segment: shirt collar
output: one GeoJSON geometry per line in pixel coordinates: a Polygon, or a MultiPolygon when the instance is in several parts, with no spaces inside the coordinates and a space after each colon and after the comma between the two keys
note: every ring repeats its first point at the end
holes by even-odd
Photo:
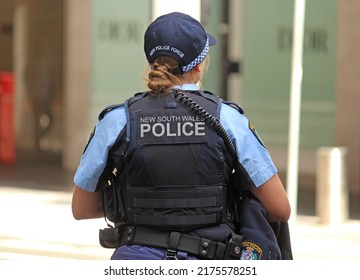
{"type": "Polygon", "coordinates": [[[199,86],[196,84],[184,84],[180,85],[177,85],[173,87],[175,89],[188,90],[192,91],[191,90],[197,91],[195,90],[199,90],[199,86]]]}

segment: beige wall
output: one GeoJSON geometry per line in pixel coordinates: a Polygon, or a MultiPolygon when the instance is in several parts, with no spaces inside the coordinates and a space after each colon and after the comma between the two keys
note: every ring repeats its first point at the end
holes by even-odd
{"type": "Polygon", "coordinates": [[[15,9],[13,16],[14,29],[13,40],[13,60],[12,67],[15,73],[15,132],[17,153],[16,161],[20,162],[25,161],[54,161],[58,162],[62,151],[62,133],[61,128],[63,108],[62,100],[63,94],[62,84],[63,62],[63,17],[62,0],[49,1],[45,0],[17,0],[12,2],[15,9]]]}
{"type": "Polygon", "coordinates": [[[64,37],[65,45],[64,90],[64,109],[66,113],[64,115],[64,139],[63,144],[65,148],[63,152],[62,165],[66,170],[74,170],[77,166],[82,152],[89,134],[88,122],[89,114],[90,76],[90,0],[66,0],[64,10],[65,19],[64,17],[65,28],[64,37]]]}
{"type": "Polygon", "coordinates": [[[348,147],[347,160],[348,184],[352,192],[360,193],[360,77],[360,20],[360,1],[356,0],[343,0],[338,2],[338,20],[337,25],[338,29],[337,48],[336,77],[336,135],[337,145],[348,147]]]}

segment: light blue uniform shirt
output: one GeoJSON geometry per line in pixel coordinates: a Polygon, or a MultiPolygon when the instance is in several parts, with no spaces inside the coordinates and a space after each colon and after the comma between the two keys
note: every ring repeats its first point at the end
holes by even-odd
{"type": "MultiPolygon", "coordinates": [[[[234,108],[225,104],[221,104],[220,121],[227,132],[236,148],[239,160],[257,187],[261,185],[271,178],[277,171],[277,170],[267,150],[262,144],[259,139],[249,127],[249,121],[246,116],[241,114],[234,108]]],[[[82,189],[93,192],[96,188],[99,178],[105,167],[107,160],[109,150],[113,145],[119,134],[126,124],[127,120],[126,116],[125,107],[121,106],[108,112],[102,120],[98,122],[92,135],[87,147],[81,158],[80,163],[74,177],[74,183],[82,189]]],[[[198,90],[197,85],[192,84],[182,85],[181,89],[186,90],[198,90]]]]}

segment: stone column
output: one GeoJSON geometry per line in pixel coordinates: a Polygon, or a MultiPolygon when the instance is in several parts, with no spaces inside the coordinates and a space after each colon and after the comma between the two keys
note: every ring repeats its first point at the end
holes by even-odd
{"type": "Polygon", "coordinates": [[[87,140],[89,134],[88,119],[90,87],[90,8],[91,0],[66,0],[64,4],[64,51],[65,55],[64,60],[64,102],[65,106],[64,121],[64,137],[63,141],[64,147],[62,161],[62,165],[66,170],[73,171],[77,167],[82,152],[87,140]]]}
{"type": "Polygon", "coordinates": [[[360,53],[359,49],[360,41],[360,1],[356,0],[343,0],[338,2],[338,10],[337,27],[338,31],[337,38],[336,78],[336,139],[337,145],[347,147],[348,184],[351,192],[360,194],[360,100],[360,82],[359,78],[360,68],[360,53]]]}

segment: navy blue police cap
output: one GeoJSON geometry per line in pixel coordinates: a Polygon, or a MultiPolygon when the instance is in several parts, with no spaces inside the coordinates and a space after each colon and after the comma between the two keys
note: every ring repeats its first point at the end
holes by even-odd
{"type": "Polygon", "coordinates": [[[199,21],[188,15],[178,12],[173,12],[159,17],[149,25],[144,35],[144,49],[146,57],[150,65],[153,63],[156,58],[162,55],[170,56],[179,63],[178,69],[174,69],[176,74],[186,73],[204,60],[209,51],[209,47],[216,45],[217,41],[211,34],[207,33],[199,21]]]}

